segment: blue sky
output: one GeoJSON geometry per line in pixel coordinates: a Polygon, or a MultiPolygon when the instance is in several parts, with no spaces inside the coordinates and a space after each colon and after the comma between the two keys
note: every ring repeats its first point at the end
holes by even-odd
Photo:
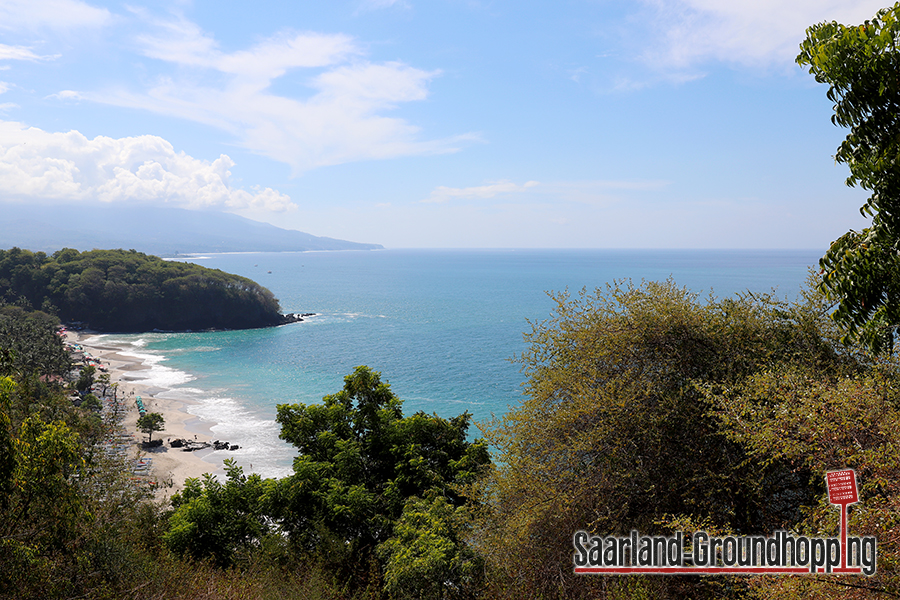
{"type": "Polygon", "coordinates": [[[397,0],[213,2],[83,2],[79,0],[0,0],[0,203],[141,203],[226,211],[314,234],[399,247],[787,248],[822,248],[848,229],[866,226],[858,211],[866,194],[845,187],[846,166],[834,164],[833,155],[845,132],[831,125],[826,89],[792,62],[807,25],[827,20],[859,24],[884,5],[863,0],[561,0],[554,2],[467,0],[397,0]]]}

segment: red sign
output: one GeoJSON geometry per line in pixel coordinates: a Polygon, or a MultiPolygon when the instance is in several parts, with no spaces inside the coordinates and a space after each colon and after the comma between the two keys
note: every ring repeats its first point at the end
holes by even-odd
{"type": "Polygon", "coordinates": [[[840,505],[854,504],[858,502],[858,493],[855,472],[851,469],[825,473],[830,503],[840,505]]]}

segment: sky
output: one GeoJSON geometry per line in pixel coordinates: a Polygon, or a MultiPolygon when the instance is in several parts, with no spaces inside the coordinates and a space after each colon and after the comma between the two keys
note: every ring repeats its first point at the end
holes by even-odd
{"type": "Polygon", "coordinates": [[[824,248],[844,232],[867,225],[858,212],[866,193],[845,187],[847,169],[832,158],[846,132],[832,125],[825,87],[793,62],[808,26],[825,20],[857,25],[885,4],[866,0],[440,0],[222,1],[86,2],[79,0],[0,0],[0,203],[65,204],[143,204],[231,212],[289,229],[394,248],[824,248]]]}

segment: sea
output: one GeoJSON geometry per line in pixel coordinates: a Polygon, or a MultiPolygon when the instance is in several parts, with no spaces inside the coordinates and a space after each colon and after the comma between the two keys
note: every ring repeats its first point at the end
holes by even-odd
{"type": "MultiPolygon", "coordinates": [[[[711,293],[719,299],[746,291],[773,293],[787,300],[794,300],[824,250],[434,250],[391,249],[372,251],[214,254],[176,258],[251,278],[269,289],[279,298],[283,312],[316,313],[302,322],[267,329],[209,332],[106,335],[101,338],[144,360],[151,369],[133,373],[147,376],[140,383],[166,389],[156,396],[191,400],[187,410],[212,428],[214,438],[240,445],[237,451],[216,451],[206,457],[215,473],[225,458],[232,458],[247,471],[274,478],[289,475],[296,449],[278,438],[280,428],[274,420],[278,403],[312,404],[343,388],[343,378],[361,364],[378,371],[402,401],[405,415],[420,411],[448,418],[469,411],[474,422],[483,422],[517,407],[522,401],[524,376],[514,358],[526,348],[523,334],[553,313],[554,302],[548,293],[600,288],[615,280],[655,281],[670,279],[705,298],[711,293]]],[[[474,423],[469,434],[479,436],[474,423]]]]}

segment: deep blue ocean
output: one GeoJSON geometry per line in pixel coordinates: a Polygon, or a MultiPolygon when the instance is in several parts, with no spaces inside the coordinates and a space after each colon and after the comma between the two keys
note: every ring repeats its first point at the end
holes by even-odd
{"type": "Polygon", "coordinates": [[[406,415],[420,410],[448,417],[467,411],[480,421],[505,412],[522,399],[520,366],[509,360],[524,349],[523,332],[531,330],[528,321],[548,319],[554,304],[546,292],[601,287],[614,279],[663,280],[672,277],[677,284],[706,296],[711,290],[719,299],[741,291],[770,292],[793,300],[823,251],[597,250],[386,250],[333,252],[216,254],[186,259],[201,265],[246,276],[268,287],[279,299],[284,312],[317,312],[305,322],[270,329],[200,333],[162,333],[104,336],[106,342],[115,342],[155,363],[145,382],[172,390],[160,395],[195,400],[189,411],[214,425],[213,436],[242,446],[237,452],[215,452],[206,459],[217,462],[232,456],[245,468],[269,477],[289,474],[294,448],[279,440],[274,407],[280,403],[313,403],[343,387],[343,377],[362,364],[379,371],[403,402],[406,415]]]}

